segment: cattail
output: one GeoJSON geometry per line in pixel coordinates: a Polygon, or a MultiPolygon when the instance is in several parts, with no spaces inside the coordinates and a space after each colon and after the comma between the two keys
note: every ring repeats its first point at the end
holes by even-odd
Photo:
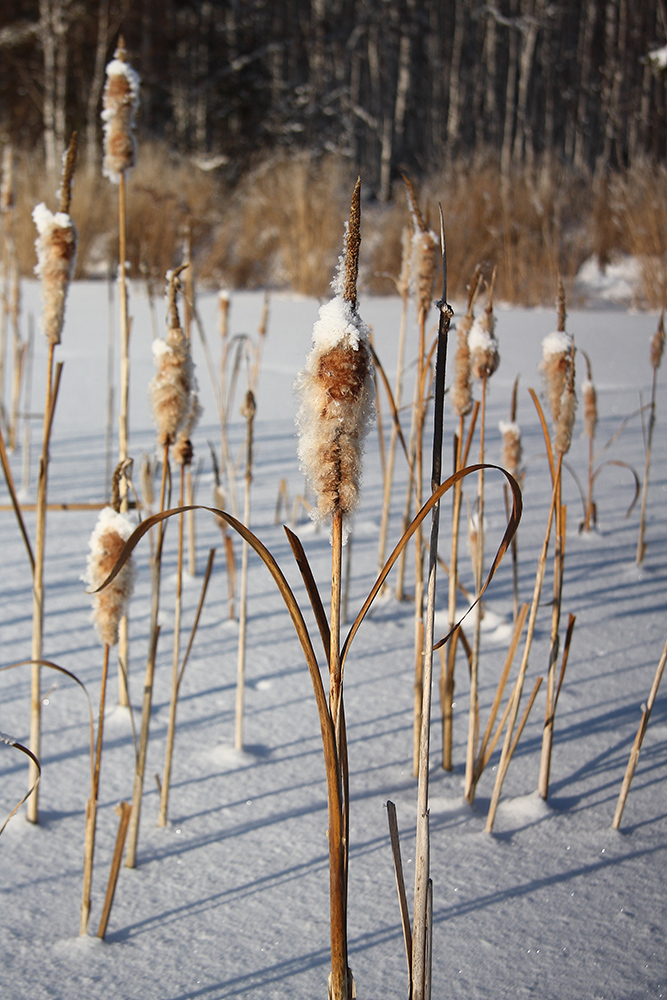
{"type": "Polygon", "coordinates": [[[556,424],[555,443],[555,448],[558,453],[567,454],[571,445],[577,402],[574,387],[574,347],[572,347],[568,380],[560,400],[559,411],[559,418],[556,424]]]}
{"type": "Polygon", "coordinates": [[[598,415],[597,410],[597,396],[595,388],[591,380],[586,378],[582,386],[584,430],[585,435],[591,440],[594,438],[598,415]]]}
{"type": "Polygon", "coordinates": [[[544,338],[542,345],[543,360],[540,365],[540,370],[542,374],[554,424],[557,425],[560,418],[561,400],[568,383],[573,354],[573,337],[564,331],[555,331],[544,338]]]}
{"type": "MultiPolygon", "coordinates": [[[[117,512],[111,507],[105,507],[101,511],[95,528],[90,539],[90,552],[86,571],[83,580],[92,590],[96,590],[106,580],[116,563],[125,543],[135,528],[127,514],[117,512]]],[[[94,594],[92,619],[101,643],[113,646],[117,644],[119,623],[125,613],[132,592],[135,573],[133,564],[130,557],[110,584],[98,593],[94,594]]]]}
{"type": "Polygon", "coordinates": [[[412,234],[410,264],[410,283],[419,311],[426,314],[431,306],[434,280],[439,266],[439,241],[437,235],[427,227],[419,209],[413,188],[408,178],[404,176],[412,222],[412,234]]]}
{"type": "Polygon", "coordinates": [[[44,333],[50,343],[56,345],[60,343],[64,319],[66,295],[76,262],[77,236],[73,221],[68,213],[61,211],[53,214],[43,202],[34,207],[32,217],[39,233],[35,243],[37,255],[36,275],[41,278],[41,288],[44,309],[41,324],[44,333]]]}
{"type": "Polygon", "coordinates": [[[135,116],[139,102],[140,77],[127,61],[125,46],[120,38],[113,60],[106,66],[107,81],[104,89],[102,119],[104,126],[104,151],[103,174],[114,183],[119,183],[121,175],[134,165],[136,156],[136,141],[134,136],[135,116]]]}
{"type": "Polygon", "coordinates": [[[172,456],[176,464],[186,466],[191,464],[194,452],[191,440],[192,433],[203,411],[198,399],[196,388],[190,391],[190,401],[188,415],[183,428],[179,433],[175,443],[172,449],[172,456]]]}
{"type": "Polygon", "coordinates": [[[192,403],[191,394],[197,390],[188,341],[181,327],[176,304],[176,293],[179,286],[176,273],[169,275],[168,310],[168,320],[169,328],[165,340],[153,340],[153,352],[157,373],[151,382],[149,388],[154,421],[158,430],[158,442],[163,445],[174,442],[179,431],[188,419],[192,403]]]}
{"type": "Polygon", "coordinates": [[[469,340],[469,336],[473,323],[473,314],[465,314],[457,324],[457,342],[454,365],[455,369],[454,381],[449,393],[451,405],[455,413],[460,417],[466,416],[470,413],[473,403],[471,384],[471,360],[469,340]]]}
{"type": "Polygon", "coordinates": [[[473,321],[468,337],[468,342],[471,360],[471,371],[474,378],[480,380],[489,378],[497,370],[499,363],[498,343],[494,333],[495,321],[491,307],[487,307],[481,316],[473,321]]]}
{"type": "Polygon", "coordinates": [[[660,367],[665,344],[664,314],[662,312],[658,328],[651,340],[650,351],[650,361],[652,368],[656,371],[660,367]]]}
{"type": "Polygon", "coordinates": [[[522,459],[522,446],[521,431],[519,425],[514,421],[501,421],[499,423],[499,427],[502,437],[502,445],[501,462],[502,466],[516,478],[518,478],[522,459]]]}
{"type": "MultiPolygon", "coordinates": [[[[313,347],[297,383],[301,404],[297,418],[300,437],[298,452],[302,470],[310,482],[317,496],[317,506],[312,515],[321,523],[337,513],[342,514],[344,525],[359,503],[363,442],[374,413],[374,398],[371,355],[368,345],[369,329],[358,315],[356,299],[356,276],[358,260],[359,225],[352,212],[337,273],[332,285],[336,294],[332,300],[321,307],[312,334],[313,347]]],[[[358,185],[355,194],[358,201],[358,185]]]]}

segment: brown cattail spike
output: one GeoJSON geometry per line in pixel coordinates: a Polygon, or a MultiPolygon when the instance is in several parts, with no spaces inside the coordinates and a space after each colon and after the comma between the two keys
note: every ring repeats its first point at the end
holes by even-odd
{"type": "Polygon", "coordinates": [[[359,254],[361,238],[360,232],[361,212],[360,192],[361,188],[361,181],[358,177],[351,200],[349,223],[346,236],[344,253],[345,267],[345,272],[343,292],[343,297],[351,306],[354,311],[357,305],[357,287],[359,254]]]}
{"type": "Polygon", "coordinates": [[[650,354],[650,362],[653,369],[657,371],[661,363],[663,353],[665,344],[664,311],[662,311],[658,327],[651,341],[650,354]]]}
{"type": "Polygon", "coordinates": [[[60,211],[64,213],[68,213],[70,208],[72,193],[72,184],[76,163],[78,143],[77,140],[77,133],[73,131],[65,157],[60,193],[60,211]]]}
{"type": "Polygon", "coordinates": [[[566,302],[564,288],[562,278],[559,273],[558,280],[558,288],[557,311],[558,321],[557,330],[560,332],[564,332],[566,328],[566,302]]]}

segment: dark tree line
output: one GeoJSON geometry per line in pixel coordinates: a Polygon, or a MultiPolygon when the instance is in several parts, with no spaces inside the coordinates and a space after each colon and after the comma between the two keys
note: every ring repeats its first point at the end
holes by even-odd
{"type": "Polygon", "coordinates": [[[642,156],[662,160],[666,155],[665,79],[648,54],[667,43],[662,0],[300,0],[3,0],[0,11],[0,136],[26,148],[42,149],[51,170],[71,128],[77,128],[92,158],[100,142],[99,107],[106,65],[122,30],[130,58],[143,80],[141,127],[146,135],[166,138],[176,149],[213,162],[225,160],[229,173],[242,170],[252,155],[283,147],[339,152],[349,157],[379,198],[388,198],[394,177],[404,168],[419,176],[459,157],[494,157],[503,173],[539,161],[545,154],[584,172],[630,165],[642,156]]]}

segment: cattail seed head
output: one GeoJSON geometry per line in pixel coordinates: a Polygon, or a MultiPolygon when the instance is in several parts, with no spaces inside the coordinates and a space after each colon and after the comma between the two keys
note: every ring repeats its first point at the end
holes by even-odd
{"type": "MultiPolygon", "coordinates": [[[[90,550],[84,581],[93,591],[102,585],[116,564],[125,543],[135,528],[127,514],[117,512],[111,507],[105,507],[100,513],[97,524],[90,538],[90,550]]],[[[110,646],[117,645],[119,623],[126,611],[133,587],[135,572],[133,563],[130,557],[109,585],[99,592],[94,594],[92,618],[98,636],[101,642],[110,646]]]]}
{"type": "Polygon", "coordinates": [[[658,328],[651,341],[650,350],[650,362],[653,369],[656,370],[660,367],[665,344],[664,313],[661,316],[658,328]]]}
{"type": "Polygon", "coordinates": [[[412,250],[412,226],[405,226],[402,231],[402,236],[401,243],[402,247],[401,262],[401,268],[397,284],[397,290],[401,298],[405,298],[409,292],[410,284],[410,270],[412,250]]]}
{"type": "Polygon", "coordinates": [[[178,286],[177,274],[169,274],[168,319],[169,327],[165,340],[153,340],[153,353],[157,372],[149,386],[154,421],[158,430],[158,443],[162,445],[173,443],[190,415],[192,403],[191,393],[196,392],[196,383],[189,342],[181,328],[176,303],[176,293],[178,286]]]}
{"type": "Polygon", "coordinates": [[[519,425],[513,421],[499,421],[499,429],[502,435],[502,444],[501,465],[517,479],[519,475],[522,459],[522,446],[521,431],[519,425]]]}
{"type": "Polygon", "coordinates": [[[121,39],[113,59],[106,67],[107,78],[103,96],[103,109],[101,117],[104,124],[104,151],[103,174],[114,183],[119,183],[121,175],[134,165],[136,157],[136,142],[134,134],[136,112],[139,104],[140,77],[127,61],[124,46],[121,39]]]}
{"type": "Polygon", "coordinates": [[[411,249],[409,267],[411,289],[415,298],[418,313],[426,314],[431,306],[433,295],[433,285],[439,264],[439,243],[437,235],[426,225],[419,208],[413,186],[407,176],[402,175],[405,182],[412,227],[411,249]]]}
{"type": "Polygon", "coordinates": [[[561,398],[559,419],[556,426],[555,443],[555,448],[558,453],[565,454],[569,451],[571,444],[575,418],[577,401],[572,379],[567,386],[561,398]]]}
{"type": "Polygon", "coordinates": [[[64,320],[66,296],[76,263],[77,235],[71,216],[64,212],[52,213],[43,202],[34,207],[32,215],[38,234],[35,244],[37,255],[35,273],[41,280],[41,291],[44,309],[41,324],[44,333],[50,343],[56,345],[60,343],[64,320]]]}
{"type": "Polygon", "coordinates": [[[363,443],[374,412],[371,356],[368,345],[369,331],[349,302],[338,296],[321,308],[313,333],[313,348],[297,381],[301,404],[297,418],[300,437],[298,452],[302,470],[307,477],[317,495],[317,507],[313,515],[321,523],[340,510],[346,520],[359,504],[363,443]]]}
{"type": "Polygon", "coordinates": [[[190,392],[188,414],[184,426],[180,431],[175,443],[172,448],[172,456],[176,464],[187,466],[191,464],[194,454],[194,450],[191,439],[195,427],[203,411],[199,401],[196,389],[196,380],[193,375],[195,386],[190,392]]]}
{"type": "Polygon", "coordinates": [[[543,339],[542,350],[543,359],[540,365],[540,369],[544,382],[554,424],[557,425],[560,417],[561,400],[569,379],[570,369],[572,363],[573,339],[570,334],[563,331],[555,331],[543,339]]]}
{"type": "Polygon", "coordinates": [[[591,380],[586,378],[582,386],[582,394],[584,410],[583,414],[584,424],[584,433],[591,441],[594,437],[598,417],[597,410],[597,396],[595,388],[591,380]]]}
{"type": "Polygon", "coordinates": [[[469,336],[473,323],[473,315],[469,313],[461,317],[457,324],[457,342],[454,366],[454,381],[449,391],[450,400],[453,410],[460,418],[469,414],[472,408],[473,402],[471,384],[471,359],[469,341],[469,336]]]}
{"type": "Polygon", "coordinates": [[[492,310],[487,307],[480,317],[473,321],[468,338],[471,360],[471,371],[474,378],[479,380],[489,378],[498,369],[499,361],[498,342],[494,334],[495,322],[492,310]]]}

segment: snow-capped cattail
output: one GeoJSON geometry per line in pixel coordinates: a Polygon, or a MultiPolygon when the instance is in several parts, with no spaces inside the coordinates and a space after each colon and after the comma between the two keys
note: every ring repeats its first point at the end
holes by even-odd
{"type": "Polygon", "coordinates": [[[169,328],[165,340],[153,340],[153,352],[157,373],[151,382],[149,388],[154,421],[158,430],[158,442],[163,445],[173,443],[189,415],[194,376],[189,343],[181,327],[176,304],[176,294],[179,287],[177,272],[169,274],[168,309],[168,320],[169,328]]]}
{"type": "Polygon", "coordinates": [[[408,197],[408,202],[412,220],[412,232],[410,266],[410,282],[417,306],[418,311],[426,314],[431,306],[433,294],[433,285],[439,264],[439,241],[437,236],[426,224],[420,212],[412,185],[408,178],[404,176],[408,197]]]}
{"type": "Polygon", "coordinates": [[[313,514],[321,523],[339,512],[345,521],[358,505],[363,444],[374,410],[374,400],[371,357],[368,345],[369,330],[357,313],[356,282],[360,236],[360,182],[357,183],[351,206],[350,221],[346,229],[344,248],[333,284],[335,297],[320,308],[312,334],[313,347],[297,383],[301,404],[297,418],[300,436],[298,452],[302,470],[310,482],[317,496],[317,507],[313,514]]]}
{"type": "MultiPolygon", "coordinates": [[[[90,539],[90,551],[86,572],[83,579],[92,591],[101,586],[116,564],[125,543],[135,528],[127,514],[118,512],[111,507],[105,507],[101,511],[95,528],[90,539]]],[[[94,594],[92,620],[101,643],[111,646],[117,645],[119,622],[124,615],[132,592],[135,572],[131,556],[110,584],[98,593],[94,594]]]]}
{"type": "Polygon", "coordinates": [[[518,478],[522,459],[522,448],[521,431],[519,425],[514,421],[501,421],[499,423],[499,427],[502,437],[502,442],[501,465],[516,478],[518,478]]]}
{"type": "Polygon", "coordinates": [[[119,183],[121,175],[134,165],[136,156],[136,142],[134,134],[135,117],[139,102],[140,77],[128,62],[123,40],[119,38],[119,43],[113,59],[106,67],[106,82],[103,97],[103,108],[101,116],[104,124],[104,150],[103,175],[114,183],[119,183]]]}
{"type": "Polygon", "coordinates": [[[653,369],[656,370],[660,367],[665,344],[664,313],[661,313],[659,325],[651,341],[650,350],[650,362],[653,369]]]}
{"type": "Polygon", "coordinates": [[[468,342],[471,359],[471,371],[474,378],[480,380],[489,378],[498,369],[499,361],[498,342],[494,334],[495,322],[491,302],[480,316],[473,321],[468,338],[468,342]]]}
{"type": "Polygon", "coordinates": [[[37,262],[35,273],[41,280],[41,290],[44,309],[41,324],[44,333],[50,343],[56,345],[60,343],[64,320],[66,296],[76,263],[77,235],[73,222],[69,214],[65,212],[52,213],[43,202],[34,207],[32,217],[39,233],[35,243],[37,262]]]}
{"type": "Polygon", "coordinates": [[[573,337],[564,331],[555,331],[544,338],[542,345],[542,355],[543,359],[540,365],[540,370],[543,378],[554,425],[557,425],[560,418],[561,401],[568,382],[573,353],[573,337]]]}

